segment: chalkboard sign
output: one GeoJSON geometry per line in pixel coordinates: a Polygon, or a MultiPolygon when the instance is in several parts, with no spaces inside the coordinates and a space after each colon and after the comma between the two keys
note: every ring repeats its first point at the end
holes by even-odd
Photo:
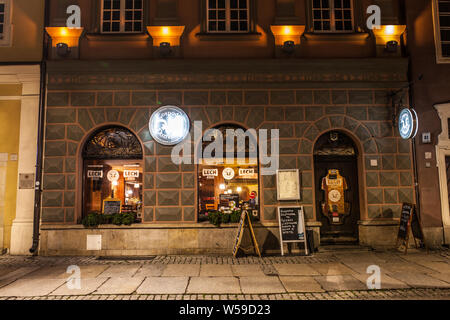
{"type": "Polygon", "coordinates": [[[424,237],[420,221],[416,210],[415,205],[407,203],[403,203],[402,208],[400,219],[399,228],[397,239],[397,248],[399,245],[399,243],[402,243],[405,249],[405,253],[407,253],[409,238],[409,233],[410,227],[412,232],[416,248],[420,248],[417,243],[417,238],[424,243],[424,237]]]}
{"type": "Polygon", "coordinates": [[[103,201],[103,213],[106,214],[110,215],[120,213],[121,211],[121,200],[119,199],[107,199],[103,201]]]}
{"type": "Polygon", "coordinates": [[[305,224],[304,219],[304,210],[302,206],[294,206],[292,207],[279,207],[278,212],[280,235],[281,252],[283,256],[284,254],[283,242],[304,242],[305,246],[305,253],[308,254],[307,244],[306,239],[305,224]]]}
{"type": "Polygon", "coordinates": [[[398,239],[407,240],[409,236],[408,234],[411,217],[411,216],[413,212],[413,205],[407,203],[403,203],[402,209],[400,217],[400,222],[398,234],[398,239]]]}

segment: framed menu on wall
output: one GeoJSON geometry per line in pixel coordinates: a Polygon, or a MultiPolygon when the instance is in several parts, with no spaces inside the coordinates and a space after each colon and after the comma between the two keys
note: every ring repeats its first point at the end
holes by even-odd
{"type": "Polygon", "coordinates": [[[276,179],[277,177],[277,200],[300,200],[300,186],[299,169],[284,169],[282,170],[277,170],[276,179]]]}

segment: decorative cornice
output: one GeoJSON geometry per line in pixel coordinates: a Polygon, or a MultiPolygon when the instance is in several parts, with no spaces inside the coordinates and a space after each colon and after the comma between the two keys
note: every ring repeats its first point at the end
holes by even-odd
{"type": "Polygon", "coordinates": [[[407,82],[407,59],[367,59],[353,60],[349,59],[331,60],[323,60],[238,60],[202,61],[190,60],[168,61],[102,61],[90,62],[86,61],[56,62],[49,62],[48,69],[49,74],[48,79],[50,89],[70,88],[83,90],[97,88],[101,89],[131,87],[157,88],[168,87],[183,87],[202,86],[206,87],[229,86],[248,86],[254,84],[261,84],[267,86],[280,84],[285,85],[300,83],[340,83],[344,82],[361,83],[386,82],[407,82]]]}

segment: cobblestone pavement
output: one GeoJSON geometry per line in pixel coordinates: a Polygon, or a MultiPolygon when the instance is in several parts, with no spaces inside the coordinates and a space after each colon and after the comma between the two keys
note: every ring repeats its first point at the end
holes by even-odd
{"type": "Polygon", "coordinates": [[[261,258],[252,256],[237,258],[226,256],[189,256],[111,257],[29,257],[4,255],[0,256],[0,300],[402,300],[406,299],[423,300],[450,300],[450,250],[444,249],[431,251],[411,250],[407,255],[394,251],[382,251],[361,249],[330,251],[324,250],[311,256],[269,256],[261,258]],[[70,290],[68,285],[71,275],[66,268],[72,265],[80,267],[81,288],[70,290]],[[374,266],[380,270],[382,288],[370,291],[367,283],[372,274],[374,266]]]}

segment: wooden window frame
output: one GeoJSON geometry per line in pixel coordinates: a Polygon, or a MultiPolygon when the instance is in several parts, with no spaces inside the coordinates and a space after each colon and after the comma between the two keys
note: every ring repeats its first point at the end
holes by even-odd
{"type": "Polygon", "coordinates": [[[442,51],[441,29],[440,25],[439,16],[439,5],[438,0],[433,0],[432,3],[433,18],[434,32],[435,45],[436,53],[436,63],[439,64],[445,64],[450,63],[450,56],[448,57],[443,56],[442,51]]]}
{"type": "Polygon", "coordinates": [[[314,30],[314,21],[324,21],[321,19],[314,19],[314,7],[313,0],[311,0],[310,3],[310,11],[309,9],[311,26],[310,30],[314,33],[320,34],[329,33],[342,34],[355,33],[355,4],[353,0],[350,0],[351,8],[351,16],[352,30],[336,30],[335,10],[334,7],[334,0],[329,0],[330,8],[330,30],[314,30]]]}
{"type": "Polygon", "coordinates": [[[4,20],[2,24],[3,26],[3,31],[0,35],[0,47],[10,47],[12,44],[12,25],[11,21],[12,17],[12,1],[10,0],[0,0],[0,4],[4,4],[5,5],[4,14],[4,20]]]}
{"type": "MultiPolygon", "coordinates": [[[[127,0],[120,0],[120,31],[105,31],[103,30],[104,16],[104,0],[99,0],[101,1],[100,6],[100,33],[109,35],[113,34],[141,34],[145,32],[145,25],[146,1],[144,0],[140,0],[142,1],[141,16],[141,30],[139,31],[125,31],[125,10],[126,12],[125,1],[127,0]]],[[[135,20],[130,20],[134,22],[131,23],[135,23],[135,20]]]]}
{"type": "MultiPolygon", "coordinates": [[[[239,36],[248,35],[254,35],[258,34],[256,31],[256,0],[247,0],[248,10],[248,31],[209,31],[208,24],[209,19],[208,18],[208,0],[203,0],[199,2],[201,3],[200,9],[200,13],[202,18],[201,29],[200,33],[197,35],[205,35],[205,36],[209,35],[213,36],[228,35],[235,35],[239,36]]],[[[229,12],[227,9],[227,15],[229,12]]]]}

